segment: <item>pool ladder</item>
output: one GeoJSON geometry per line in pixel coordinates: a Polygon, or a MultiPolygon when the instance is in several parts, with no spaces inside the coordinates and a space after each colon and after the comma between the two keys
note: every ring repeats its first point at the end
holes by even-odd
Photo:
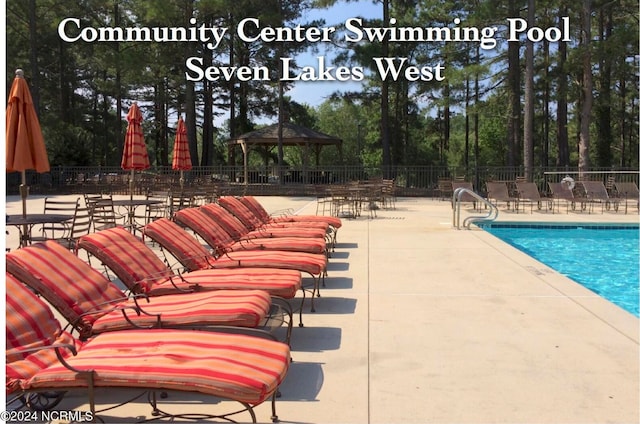
{"type": "Polygon", "coordinates": [[[488,210],[487,214],[470,216],[465,219],[462,224],[462,228],[470,229],[471,224],[482,222],[490,222],[495,220],[498,216],[498,207],[472,190],[462,187],[455,189],[452,197],[453,219],[453,227],[460,230],[460,213],[463,194],[467,194],[486,206],[488,210]]]}

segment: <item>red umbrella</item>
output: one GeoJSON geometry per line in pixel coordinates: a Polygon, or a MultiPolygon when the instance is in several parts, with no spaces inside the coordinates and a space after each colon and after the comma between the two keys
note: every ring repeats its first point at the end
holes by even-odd
{"type": "Polygon", "coordinates": [[[127,115],[128,126],[125,137],[123,153],[121,164],[121,168],[127,170],[131,170],[130,185],[130,196],[133,197],[134,180],[135,170],[142,170],[150,168],[150,164],[141,125],[142,119],[142,115],[136,102],[134,102],[131,107],[127,115]]]}
{"type": "MultiPolygon", "coordinates": [[[[21,172],[20,194],[22,199],[22,213],[25,218],[27,213],[26,202],[28,195],[28,188],[26,184],[26,169],[33,169],[40,173],[48,172],[50,168],[41,128],[35,111],[31,94],[22,70],[18,68],[9,95],[6,113],[6,170],[10,172],[17,171],[21,172]]],[[[23,235],[27,234],[27,225],[23,229],[23,235]]]]}
{"type": "Polygon", "coordinates": [[[173,153],[172,170],[180,170],[180,182],[181,188],[183,188],[184,182],[184,178],[183,171],[192,169],[192,164],[190,154],[186,128],[182,117],[180,117],[177,124],[176,136],[175,136],[173,153]]]}

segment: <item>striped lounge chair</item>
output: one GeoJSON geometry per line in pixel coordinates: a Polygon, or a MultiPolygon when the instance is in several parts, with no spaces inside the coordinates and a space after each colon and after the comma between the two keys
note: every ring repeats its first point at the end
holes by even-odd
{"type": "MultiPolygon", "coordinates": [[[[6,292],[6,355],[5,368],[7,405],[21,399],[29,404],[28,399],[24,399],[20,383],[34,375],[41,369],[59,362],[54,349],[40,349],[52,345],[59,345],[74,346],[75,340],[69,332],[61,329],[50,309],[11,274],[6,272],[5,282],[6,292]],[[29,319],[20,318],[27,310],[29,319]],[[38,331],[31,331],[34,324],[38,324],[38,331]],[[25,351],[28,346],[30,351],[25,351]]],[[[55,406],[62,398],[63,393],[55,392],[41,399],[46,401],[47,408],[55,406]]],[[[63,359],[71,355],[71,350],[60,350],[59,353],[63,359]]]]}
{"type": "MultiPolygon", "coordinates": [[[[284,252],[278,255],[267,252],[255,252],[252,256],[235,259],[227,256],[217,259],[214,267],[178,274],[141,240],[123,228],[117,227],[83,236],[77,245],[102,262],[105,267],[109,269],[134,293],[145,293],[150,295],[176,293],[185,290],[194,291],[227,289],[242,290],[252,289],[263,290],[278,298],[278,302],[291,318],[293,312],[288,300],[294,298],[300,290],[304,297],[300,267],[303,262],[311,271],[319,272],[326,267],[326,258],[321,254],[309,259],[296,257],[283,257],[284,252]],[[275,266],[274,262],[279,262],[281,266],[275,266]]],[[[314,278],[314,287],[318,284],[314,278]]]]}
{"type": "Polygon", "coordinates": [[[225,289],[257,289],[267,291],[270,295],[288,299],[293,298],[301,286],[301,276],[299,271],[283,269],[249,268],[220,268],[203,270],[179,274],[172,269],[152,250],[140,239],[120,226],[83,236],[79,241],[78,247],[87,251],[91,257],[97,258],[106,268],[110,269],[131,292],[154,295],[225,289]]]}
{"type": "Polygon", "coordinates": [[[309,214],[301,215],[290,213],[286,213],[270,214],[255,197],[246,195],[239,198],[242,203],[265,224],[270,223],[294,223],[325,222],[330,226],[331,232],[332,246],[335,246],[338,231],[342,226],[342,221],[339,217],[319,215],[313,215],[309,214]]]}
{"type": "Polygon", "coordinates": [[[6,270],[45,299],[68,321],[81,338],[86,339],[102,332],[135,328],[179,328],[202,329],[211,326],[224,326],[257,328],[263,324],[270,311],[271,297],[267,292],[258,290],[225,290],[149,297],[143,296],[128,296],[102,274],[64,247],[53,241],[48,241],[19,249],[6,255],[6,270]]]}
{"type": "MultiPolygon", "coordinates": [[[[208,206],[217,206],[219,210],[223,208],[213,204],[200,207],[185,209],[177,212],[174,216],[175,221],[189,228],[204,240],[212,249],[216,258],[215,267],[224,266],[235,261],[246,266],[284,267],[292,269],[297,269],[310,275],[313,279],[312,299],[317,295],[319,296],[320,281],[324,282],[327,265],[327,254],[316,254],[304,252],[296,252],[290,251],[294,246],[306,243],[309,239],[290,237],[281,243],[290,243],[291,248],[284,250],[273,250],[269,249],[255,250],[229,251],[224,242],[228,241],[229,235],[223,230],[214,217],[207,213],[208,206]]],[[[312,311],[314,305],[312,300],[312,311]]]]}
{"type": "Polygon", "coordinates": [[[273,233],[275,237],[289,236],[298,237],[318,237],[312,232],[319,231],[323,231],[326,244],[329,250],[332,246],[333,232],[332,227],[326,222],[318,220],[305,222],[274,222],[269,220],[264,221],[242,202],[237,197],[231,196],[225,196],[218,199],[219,203],[204,205],[203,209],[207,211],[217,208],[223,209],[231,216],[241,223],[243,231],[249,231],[250,234],[273,233]]]}
{"type": "MultiPolygon", "coordinates": [[[[211,268],[216,268],[219,258],[202,244],[191,234],[169,219],[162,218],[148,224],[142,229],[143,237],[147,237],[160,245],[163,250],[175,258],[189,271],[194,271],[211,268]]],[[[270,251],[249,251],[231,252],[221,258],[239,259],[241,263],[246,261],[250,265],[271,267],[283,262],[299,263],[305,260],[304,254],[295,254],[291,252],[282,252],[270,251]],[[257,262],[261,257],[266,257],[267,263],[257,262]],[[240,259],[244,257],[248,259],[240,259]]],[[[300,318],[299,323],[302,327],[302,311],[304,304],[304,290],[302,304],[299,310],[300,318]]],[[[300,271],[310,272],[314,270],[302,265],[297,265],[300,271]]],[[[311,310],[314,311],[313,292],[311,302],[311,310]]],[[[177,212],[180,215],[185,210],[177,212]]]]}
{"type": "MultiPolygon", "coordinates": [[[[198,408],[193,401],[178,406],[179,414],[171,414],[160,408],[157,391],[172,391],[208,395],[234,402],[216,402],[212,408],[208,403],[206,414],[198,412],[198,416],[228,420],[231,415],[246,411],[254,423],[258,421],[254,408],[271,398],[271,420],[277,421],[275,395],[288,370],[290,362],[290,351],[288,345],[273,340],[245,335],[214,332],[168,329],[127,330],[104,333],[85,341],[77,339],[63,329],[46,304],[24,285],[7,273],[6,284],[6,390],[23,397],[33,393],[77,390],[79,395],[86,395],[90,416],[97,418],[96,388],[139,390],[148,393],[153,417],[194,417],[186,408],[198,408]],[[242,409],[237,411],[236,403],[241,403],[242,409]]],[[[110,404],[106,410],[113,410],[110,404]]],[[[132,421],[137,417],[127,417],[132,421]]]]}
{"type": "MultiPolygon", "coordinates": [[[[262,228],[294,227],[301,228],[299,222],[275,222],[270,219],[263,219],[263,217],[253,212],[240,198],[233,196],[223,196],[218,199],[218,204],[227,210],[249,228],[257,229],[262,228]]],[[[318,228],[322,229],[326,232],[330,230],[330,225],[325,220],[314,220],[303,223],[302,228],[318,228]]]]}
{"type": "Polygon", "coordinates": [[[204,207],[184,209],[174,215],[174,220],[180,224],[193,230],[210,246],[216,246],[224,251],[257,250],[275,250],[321,254],[327,254],[327,245],[325,239],[316,237],[305,238],[301,237],[276,237],[264,236],[260,233],[247,232],[246,227],[226,210],[218,205],[213,204],[204,207]]]}
{"type": "MultiPolygon", "coordinates": [[[[286,227],[268,226],[260,226],[248,225],[232,213],[227,210],[217,203],[210,203],[200,207],[206,211],[220,209],[224,210],[237,227],[236,221],[241,224],[239,226],[242,237],[279,237],[312,238],[327,239],[327,231],[328,225],[320,223],[321,227],[315,227],[311,225],[305,226],[290,226],[286,227]]],[[[226,220],[220,223],[225,227],[231,223],[226,220]]]]}

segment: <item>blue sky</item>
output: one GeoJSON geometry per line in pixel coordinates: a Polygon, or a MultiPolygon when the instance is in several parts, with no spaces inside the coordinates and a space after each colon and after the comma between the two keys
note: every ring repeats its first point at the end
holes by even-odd
{"type": "MultiPolygon", "coordinates": [[[[354,1],[350,2],[340,1],[330,8],[310,11],[303,16],[302,22],[311,21],[315,19],[325,19],[325,27],[336,26],[353,17],[369,18],[382,18],[382,5],[369,0],[366,1],[354,1]]],[[[351,81],[346,82],[317,81],[313,82],[296,82],[293,88],[286,93],[295,101],[313,106],[320,105],[333,91],[344,91],[355,90],[361,87],[360,83],[351,81]]],[[[319,50],[317,54],[306,53],[297,57],[297,63],[301,66],[310,66],[317,67],[317,61],[316,56],[326,56],[327,67],[332,64],[332,58],[335,52],[328,50],[326,46],[318,43],[319,50]]]]}

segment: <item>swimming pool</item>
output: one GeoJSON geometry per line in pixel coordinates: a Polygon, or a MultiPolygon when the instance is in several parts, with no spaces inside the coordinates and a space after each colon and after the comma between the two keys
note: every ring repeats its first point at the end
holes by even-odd
{"type": "Polygon", "coordinates": [[[512,223],[492,223],[480,225],[484,230],[524,252],[610,301],[635,315],[639,316],[640,303],[639,240],[640,227],[636,224],[622,225],[582,224],[512,223]]]}

